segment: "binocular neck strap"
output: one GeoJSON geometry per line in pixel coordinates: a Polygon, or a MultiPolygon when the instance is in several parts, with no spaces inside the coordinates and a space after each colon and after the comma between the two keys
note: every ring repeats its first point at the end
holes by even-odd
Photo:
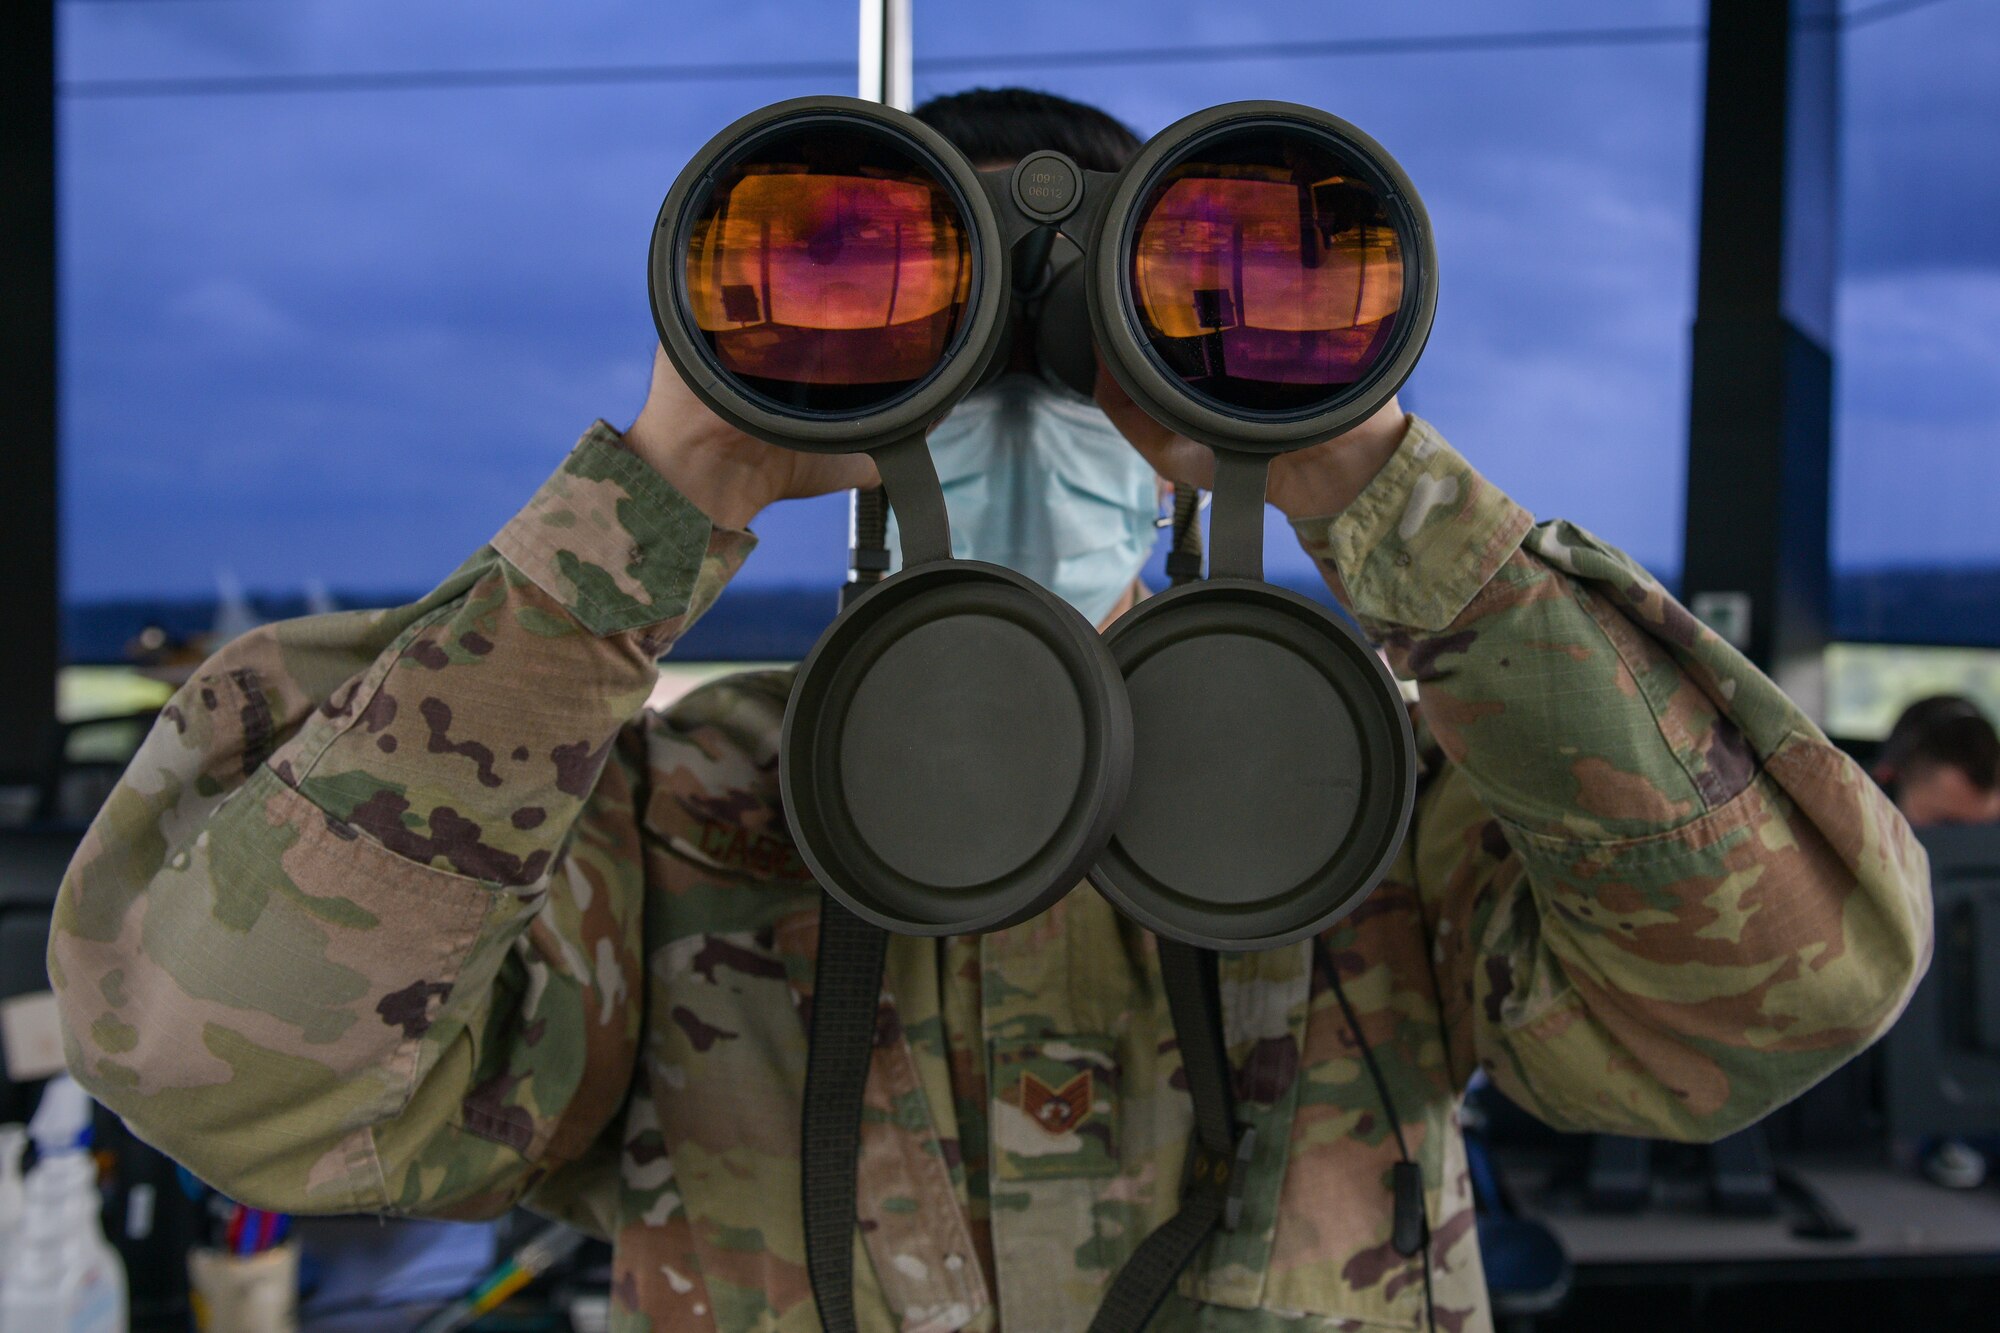
{"type": "MultiPolygon", "coordinates": [[[[873,1053],[888,933],[822,894],[801,1137],[801,1170],[806,1266],[825,1333],[857,1333],[852,1260],[858,1212],[857,1174],[864,1092],[873,1053]]],[[[1222,1031],[1216,954],[1161,938],[1159,947],[1162,975],[1194,1110],[1194,1129],[1180,1210],[1146,1238],[1118,1274],[1090,1326],[1090,1333],[1140,1333],[1216,1225],[1233,1225],[1254,1137],[1236,1135],[1228,1061],[1222,1031]]]]}
{"type": "Polygon", "coordinates": [[[1269,460],[1268,456],[1217,449],[1211,520],[1209,577],[1261,581],[1263,568],[1264,514],[1269,460]]]}
{"type": "Polygon", "coordinates": [[[951,558],[950,528],[941,486],[924,432],[920,431],[869,451],[897,520],[904,568],[951,558]]]}
{"type": "Polygon", "coordinates": [[[888,933],[855,915],[823,892],[809,1030],[808,1060],[801,1129],[801,1169],[805,1251],[810,1284],[825,1333],[857,1333],[853,1294],[853,1240],[858,1216],[857,1177],[863,1097],[874,1046],[888,933]]]}
{"type": "Polygon", "coordinates": [[[1184,1271],[1217,1225],[1234,1228],[1240,1208],[1245,1171],[1255,1144],[1253,1131],[1236,1132],[1230,1072],[1222,1029],[1217,956],[1213,951],[1159,938],[1161,969],[1194,1113],[1194,1131],[1182,1184],[1182,1199],[1179,1211],[1148,1235],[1115,1277],[1089,1328],[1089,1333],[1141,1333],[1184,1271]]]}

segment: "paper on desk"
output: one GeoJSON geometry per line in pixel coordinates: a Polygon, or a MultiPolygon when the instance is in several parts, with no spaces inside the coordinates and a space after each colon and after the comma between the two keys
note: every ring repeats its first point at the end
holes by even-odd
{"type": "Polygon", "coordinates": [[[9,1080],[17,1084],[39,1080],[64,1071],[65,1063],[56,999],[51,991],[42,991],[19,995],[0,1002],[0,1048],[4,1048],[5,1069],[9,1080]]]}

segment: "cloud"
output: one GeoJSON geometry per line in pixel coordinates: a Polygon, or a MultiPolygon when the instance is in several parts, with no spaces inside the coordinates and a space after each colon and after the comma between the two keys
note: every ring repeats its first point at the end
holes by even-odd
{"type": "Polygon", "coordinates": [[[2000,229],[1991,221],[2000,214],[2000,144],[1992,130],[2000,121],[2000,84],[1990,73],[2000,62],[2000,6],[1956,3],[1933,6],[1853,32],[1843,48],[1843,267],[1850,275],[1947,266],[2000,269],[2000,229]]]}
{"type": "Polygon", "coordinates": [[[219,343],[269,351],[274,345],[295,344],[301,334],[300,325],[279,304],[239,276],[228,275],[202,280],[165,304],[165,312],[182,337],[209,338],[219,343]]]}
{"type": "MultiPolygon", "coordinates": [[[[261,585],[428,586],[505,521],[593,417],[629,418],[643,393],[653,338],[642,273],[658,200],[695,147],[735,116],[780,97],[850,88],[766,82],[64,103],[61,115],[65,576],[71,595],[206,589],[218,563],[261,585]]],[[[1266,96],[1321,105],[1361,124],[1397,153],[1425,196],[1436,226],[1444,281],[1437,330],[1409,394],[1486,472],[1538,513],[1574,518],[1658,565],[1679,563],[1702,52],[1694,45],[1056,71],[1027,81],[1101,103],[1145,132],[1223,99],[1266,96]]],[[[1999,412],[1965,384],[1990,381],[1991,282],[2000,172],[1993,171],[1993,8],[1955,3],[1869,28],[1851,43],[1841,447],[1922,451],[1945,439],[1988,495],[2000,484],[1974,443],[1999,412]]],[[[181,4],[63,6],[64,77],[825,58],[853,50],[851,6],[756,0],[721,6],[323,0],[287,5],[181,4]]],[[[919,52],[1021,51],[1052,34],[1078,48],[1609,23],[1592,0],[1492,5],[1442,0],[1332,17],[1322,0],[1226,5],[1190,0],[1024,0],[1012,5],[919,5],[919,52]]],[[[835,582],[845,544],[843,505],[833,499],[769,514],[748,580],[835,582]]],[[[1987,550],[1983,530],[1879,519],[1843,503],[1837,528],[1881,532],[1857,549],[1987,550]]],[[[1699,23],[1699,0],[1621,5],[1619,24],[1699,23]]],[[[1844,495],[1887,494],[1866,461],[1842,469],[1844,495]]],[[[921,94],[1022,76],[920,77],[921,94]]]]}
{"type": "Polygon", "coordinates": [[[1995,525],[1996,447],[2000,441],[2000,299],[2000,274],[1939,268],[1921,272],[1891,272],[1851,281],[1842,293],[1839,435],[1834,483],[1836,565],[1848,567],[1940,560],[1951,563],[2000,563],[2000,525],[1995,525]]]}

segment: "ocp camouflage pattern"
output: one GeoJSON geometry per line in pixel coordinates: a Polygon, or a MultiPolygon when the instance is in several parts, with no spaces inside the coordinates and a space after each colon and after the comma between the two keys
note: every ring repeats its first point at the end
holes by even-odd
{"type": "MultiPolygon", "coordinates": [[[[490,1216],[520,1200],[615,1242],[614,1328],[808,1331],[818,1326],[803,1265],[798,1138],[819,898],[786,833],[774,770],[788,674],[742,673],[645,714],[657,657],[718,595],[753,543],[706,520],[600,422],[523,512],[429,596],[408,607],[271,624],[223,648],[176,696],[86,838],[60,894],[49,960],[75,1074],[140,1133],[237,1199],[285,1211],[490,1216]]],[[[1389,465],[1345,513],[1296,525],[1302,542],[1419,693],[1427,744],[1415,826],[1385,884],[1323,939],[1384,1071],[1427,1184],[1438,1326],[1453,1333],[1490,1328],[1456,1107],[1475,1070],[1556,1127],[1707,1140],[1749,1123],[1856,1053],[1899,1013],[1931,947],[1926,860],[1899,815],[1781,693],[1624,556],[1572,525],[1534,522],[1417,420],[1389,465]]],[[[1038,918],[983,938],[893,941],[863,1121],[856,1294],[867,1330],[1079,1330],[1138,1240],[1174,1210],[1191,1117],[1152,940],[1084,887],[1038,918]]],[[[1393,1135],[1355,1045],[1303,944],[1223,961],[1224,1021],[1242,1114],[1258,1132],[1241,1225],[1209,1242],[1154,1327],[1219,1333],[1419,1327],[1423,1274],[1389,1244],[1393,1135]]]]}

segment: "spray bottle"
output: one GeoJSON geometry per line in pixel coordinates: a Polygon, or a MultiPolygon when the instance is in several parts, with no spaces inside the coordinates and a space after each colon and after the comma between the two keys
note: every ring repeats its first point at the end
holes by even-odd
{"type": "Polygon", "coordinates": [[[28,1130],[37,1147],[37,1162],[27,1177],[19,1246],[0,1292],[0,1333],[127,1333],[127,1282],[122,1262],[102,1231],[96,1166],[88,1151],[91,1108],[89,1097],[65,1074],[47,1084],[28,1130]]]}

